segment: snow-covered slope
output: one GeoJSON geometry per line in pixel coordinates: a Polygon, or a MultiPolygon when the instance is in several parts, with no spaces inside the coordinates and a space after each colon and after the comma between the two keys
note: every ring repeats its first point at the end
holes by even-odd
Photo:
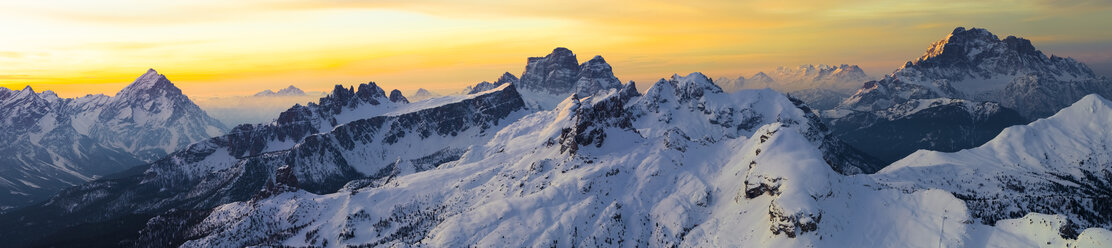
{"type": "Polygon", "coordinates": [[[1033,46],[1029,40],[1012,36],[1001,39],[984,29],[958,27],[951,34],[930,46],[923,56],[914,61],[910,61],[881,80],[869,82],[841,104],[840,108],[864,111],[883,109],[911,99],[952,98],[998,102],[1006,107],[1015,109],[1029,119],[1045,117],[1089,94],[1094,93],[1112,97],[1112,80],[1097,76],[1087,66],[1070,58],[1047,56],[1033,46]]]}
{"type": "Polygon", "coordinates": [[[51,91],[36,93],[29,87],[16,91],[0,88],[0,141],[0,177],[0,210],[41,200],[63,188],[83,183],[96,178],[155,160],[191,143],[223,133],[226,128],[198,107],[166,78],[152,69],[114,96],[92,95],[76,98],[60,98],[51,91]]]}
{"type": "Polygon", "coordinates": [[[302,179],[286,177],[264,196],[247,201],[225,204],[205,214],[168,216],[147,224],[142,242],[161,243],[180,236],[184,247],[296,246],[346,247],[430,246],[435,247],[481,246],[586,247],[666,246],[851,247],[1025,246],[1094,244],[1100,246],[1112,241],[1112,231],[1092,228],[1066,240],[1056,233],[1063,224],[1061,216],[1028,215],[1022,219],[1000,221],[995,228],[976,221],[963,201],[940,189],[909,191],[880,185],[871,175],[844,176],[827,160],[816,121],[789,99],[768,89],[726,94],[699,74],[658,82],[640,97],[631,84],[603,95],[565,98],[555,109],[529,115],[499,131],[489,142],[468,150],[458,162],[436,169],[400,176],[386,182],[319,195],[289,187],[302,179]],[[188,223],[174,226],[172,234],[164,233],[166,223],[188,223]]]}
{"type": "MultiPolygon", "coordinates": [[[[29,242],[74,225],[141,218],[146,219],[153,215],[174,213],[178,210],[202,211],[229,202],[246,200],[267,189],[277,170],[283,168],[300,180],[299,188],[318,193],[335,192],[341,188],[380,184],[394,177],[431,169],[456,160],[474,144],[486,142],[499,129],[528,112],[514,85],[509,84],[487,91],[469,95],[450,96],[408,104],[402,98],[391,102],[382,89],[371,83],[351,88],[337,86],[332,94],[306,106],[297,105],[284,112],[273,124],[239,125],[228,134],[196,143],[142,168],[111,179],[100,180],[65,190],[46,203],[15,211],[0,222],[21,222],[16,230],[0,229],[0,233],[17,235],[25,238],[11,242],[29,242]],[[28,221],[20,217],[31,215],[51,216],[28,221]]],[[[141,223],[103,228],[107,232],[137,233],[126,231],[141,223]]]]}
{"type": "Polygon", "coordinates": [[[1112,164],[1112,102],[1094,94],[1085,97],[1071,106],[1048,118],[1039,120],[1027,125],[1008,128],[982,146],[952,153],[925,151],[916,152],[875,174],[884,184],[906,190],[940,189],[952,192],[970,206],[971,215],[983,223],[993,223],[1002,219],[1021,217],[1029,212],[1065,215],[1067,223],[1061,232],[1077,234],[1083,228],[1093,227],[1112,228],[1112,164]]]}

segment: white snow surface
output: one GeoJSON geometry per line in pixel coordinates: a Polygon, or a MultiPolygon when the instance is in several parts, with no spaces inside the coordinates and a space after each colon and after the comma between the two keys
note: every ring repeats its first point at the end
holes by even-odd
{"type": "MultiPolygon", "coordinates": [[[[632,128],[606,125],[596,126],[607,138],[597,146],[584,144],[574,154],[563,151],[564,135],[588,111],[619,95],[616,90],[586,98],[567,97],[552,110],[528,115],[503,128],[486,143],[474,145],[453,165],[396,177],[385,184],[318,196],[304,191],[283,193],[274,197],[221,205],[197,227],[202,237],[186,242],[183,247],[292,246],[452,247],[470,246],[591,247],[677,246],[682,247],[953,247],[976,246],[1007,247],[1058,247],[1080,245],[1107,247],[1112,239],[1112,231],[1096,228],[1084,230],[1077,240],[1062,239],[1057,234],[1064,222],[1062,216],[1033,214],[988,226],[973,220],[965,203],[943,188],[910,189],[886,185],[904,168],[919,168],[914,159],[905,159],[878,175],[845,176],[834,172],[806,133],[802,112],[782,95],[767,89],[724,94],[699,73],[684,77],[674,76],[671,82],[662,80],[624,107],[637,114],[632,128]],[[708,124],[708,120],[727,113],[725,109],[735,110],[719,121],[756,120],[756,127],[732,129],[708,124]],[[692,89],[705,90],[695,98],[692,89]]],[[[1107,102],[1085,98],[1076,109],[1107,109],[1107,102]]],[[[1086,125],[1086,130],[1107,128],[1108,114],[1086,125]]],[[[1027,133],[1012,130],[998,139],[1027,133]]],[[[1034,123],[1031,129],[1054,125],[1034,123]]],[[[924,158],[928,152],[915,153],[924,158]]]]}

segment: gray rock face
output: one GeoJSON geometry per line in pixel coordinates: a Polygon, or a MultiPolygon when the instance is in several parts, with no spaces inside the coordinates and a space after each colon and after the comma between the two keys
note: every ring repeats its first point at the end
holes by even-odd
{"type": "Polygon", "coordinates": [[[523,90],[531,90],[545,92],[555,94],[562,94],[569,93],[574,88],[574,83],[576,82],[579,69],[579,65],[576,56],[572,51],[565,48],[556,48],[549,54],[543,57],[529,57],[525,71],[522,75],[519,88],[523,90]]]}
{"type": "Polygon", "coordinates": [[[1070,58],[1047,56],[1033,46],[1029,40],[1012,36],[1001,39],[984,29],[967,29],[959,27],[945,38],[932,44],[923,56],[906,64],[881,80],[868,83],[856,94],[843,102],[839,108],[867,111],[883,109],[913,99],[936,98],[940,97],[999,102],[1006,107],[1015,109],[1028,119],[1045,117],[1091,93],[1096,93],[1105,96],[1112,96],[1112,80],[1095,75],[1087,66],[1070,58]]]}
{"type": "Polygon", "coordinates": [[[565,48],[560,47],[544,57],[529,57],[526,68],[517,84],[527,101],[527,105],[545,110],[555,107],[555,103],[574,93],[582,97],[590,96],[604,90],[619,89],[622,85],[620,80],[614,76],[610,65],[600,56],[596,56],[580,65],[575,54],[565,48]]]}
{"type": "Polygon", "coordinates": [[[167,79],[152,69],[112,97],[101,95],[92,95],[76,98],[60,98],[51,91],[36,93],[29,87],[16,91],[0,88],[0,138],[6,142],[0,142],[0,189],[0,209],[5,209],[42,200],[61,189],[162,158],[168,154],[191,143],[224,133],[225,126],[206,114],[167,79]]]}
{"type": "Polygon", "coordinates": [[[390,101],[398,103],[409,103],[409,100],[398,90],[396,89],[390,92],[389,99],[390,101]]]}

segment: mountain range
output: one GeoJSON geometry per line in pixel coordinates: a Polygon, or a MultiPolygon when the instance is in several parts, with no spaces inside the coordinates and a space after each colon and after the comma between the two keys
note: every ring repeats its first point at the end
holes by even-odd
{"type": "Polygon", "coordinates": [[[157,160],[196,141],[222,134],[227,128],[217,120],[210,117],[187,97],[164,76],[151,69],[114,96],[92,95],[75,98],[61,98],[51,91],[35,92],[30,86],[20,90],[0,89],[0,131],[3,142],[0,147],[0,209],[7,209],[43,200],[63,188],[81,184],[120,171],[157,160]]]}
{"type": "Polygon", "coordinates": [[[1029,40],[1012,36],[1001,39],[984,29],[959,27],[944,38],[932,44],[924,55],[914,61],[910,61],[883,79],[866,83],[858,92],[840,104],[839,108],[861,111],[881,110],[912,99],[951,98],[997,102],[1005,107],[1017,110],[1025,117],[1030,119],[1046,117],[1089,94],[1095,93],[1112,97],[1112,80],[1094,74],[1091,69],[1074,59],[1046,55],[1035,48],[1029,40]]]}
{"type": "Polygon", "coordinates": [[[269,89],[259,92],[253,95],[257,97],[280,96],[303,96],[307,94],[300,89],[290,84],[287,88],[281,89],[276,92],[269,89]]]}
{"type": "Polygon", "coordinates": [[[733,79],[725,77],[717,78],[715,82],[728,92],[732,92],[745,89],[761,89],[768,88],[790,94],[795,98],[802,100],[807,103],[810,107],[821,110],[832,109],[843,100],[854,93],[856,89],[860,88],[861,84],[869,79],[868,75],[856,65],[843,65],[833,66],[821,64],[817,65],[803,65],[795,67],[780,67],[769,73],[759,72],[748,78],[740,77],[733,79]]]}
{"type": "MultiPolygon", "coordinates": [[[[601,55],[580,64],[574,52],[558,47],[546,56],[528,58],[520,78],[507,72],[493,82],[480,82],[458,94],[413,101],[396,89],[388,92],[373,82],[347,87],[339,85],[319,101],[291,106],[268,123],[238,125],[225,134],[194,142],[155,161],[63,190],[46,201],[0,214],[0,234],[9,246],[198,247],[392,247],[400,246],[661,247],[749,246],[770,247],[844,247],[1033,246],[1102,247],[1112,243],[1112,194],[1111,149],[1112,103],[1094,91],[1027,125],[1031,112],[1007,103],[955,97],[908,97],[901,70],[864,86],[834,109],[815,109],[806,101],[768,87],[731,91],[699,72],[662,78],[641,91],[637,82],[621,83],[601,55]],[[889,145],[895,154],[909,148],[895,145],[967,150],[948,152],[919,150],[908,156],[889,156],[872,148],[889,145]],[[870,96],[888,97],[889,105],[857,108],[870,96]]],[[[1019,38],[1004,39],[1020,45],[981,50],[985,57],[969,61],[941,54],[999,43],[962,41],[984,35],[953,34],[945,42],[970,46],[935,44],[913,70],[955,73],[953,68],[994,68],[1017,49],[1026,51],[1019,38]]],[[[815,76],[837,70],[848,76],[855,66],[812,66],[815,76]]],[[[968,82],[930,77],[915,80],[942,85],[968,82]]],[[[1029,67],[1023,72],[1066,73],[1029,67]]]]}

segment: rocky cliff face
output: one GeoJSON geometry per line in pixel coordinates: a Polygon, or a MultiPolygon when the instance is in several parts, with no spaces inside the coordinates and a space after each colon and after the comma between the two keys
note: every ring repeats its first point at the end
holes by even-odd
{"type": "Polygon", "coordinates": [[[613,74],[611,66],[600,56],[596,56],[582,64],[578,64],[577,56],[571,51],[563,47],[554,49],[550,54],[543,57],[530,57],[523,73],[517,85],[530,106],[542,110],[549,110],[571,93],[583,96],[589,96],[603,90],[621,88],[621,83],[613,74]]]}

